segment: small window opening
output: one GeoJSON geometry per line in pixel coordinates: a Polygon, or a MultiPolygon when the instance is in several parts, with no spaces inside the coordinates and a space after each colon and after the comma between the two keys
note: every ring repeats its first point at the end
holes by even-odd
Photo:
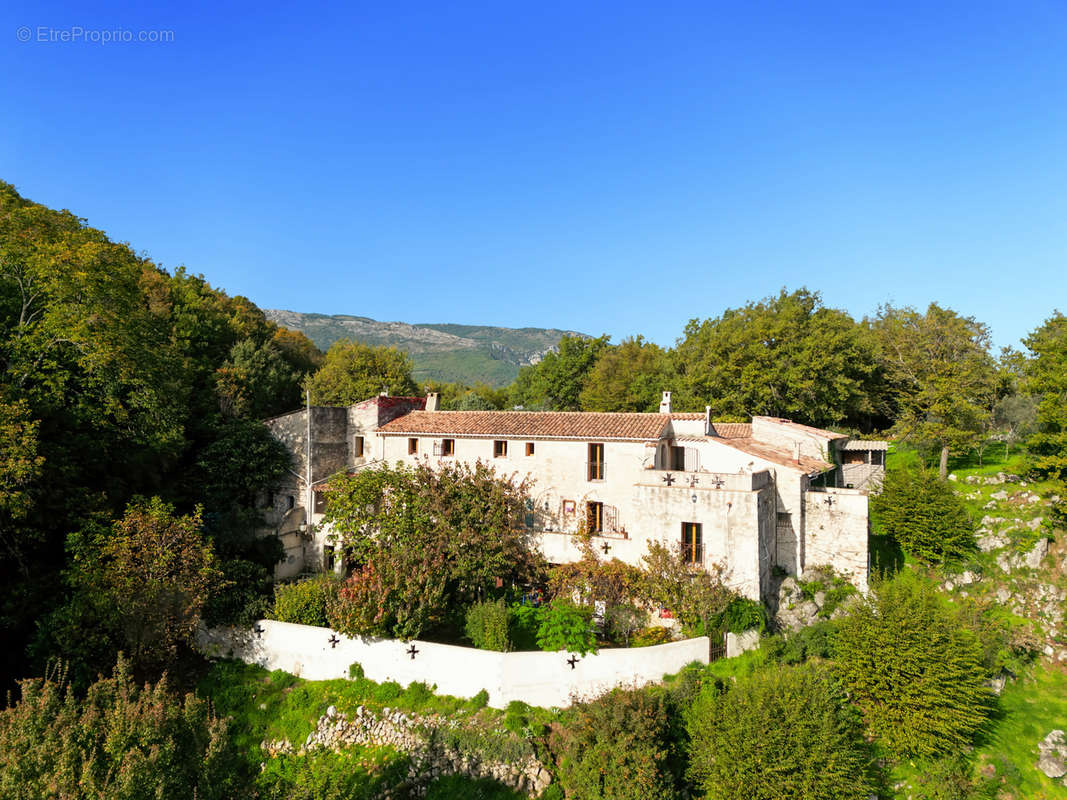
{"type": "Polygon", "coordinates": [[[683,522],[681,528],[681,550],[683,561],[688,564],[698,564],[703,562],[702,524],[693,522],[683,522]]]}
{"type": "Polygon", "coordinates": [[[411,455],[417,454],[418,450],[418,438],[408,438],[408,454],[411,455]]]}
{"type": "Polygon", "coordinates": [[[532,442],[527,442],[525,446],[525,452],[526,456],[533,456],[535,451],[535,444],[532,442]]]}
{"type": "Polygon", "coordinates": [[[587,528],[589,533],[599,533],[603,531],[604,515],[604,507],[602,502],[592,501],[587,503],[587,512],[586,516],[587,528]]]}
{"type": "Polygon", "coordinates": [[[443,439],[441,443],[441,456],[454,456],[455,452],[455,439],[443,439]]]}
{"type": "Polygon", "coordinates": [[[493,444],[493,453],[494,457],[506,457],[507,453],[507,440],[496,440],[493,444]]]}

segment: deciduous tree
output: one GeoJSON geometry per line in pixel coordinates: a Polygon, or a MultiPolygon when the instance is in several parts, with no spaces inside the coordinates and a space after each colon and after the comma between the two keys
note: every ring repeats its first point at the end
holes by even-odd
{"type": "Polygon", "coordinates": [[[309,384],[312,403],[320,405],[346,406],[375,396],[384,391],[396,396],[410,396],[418,393],[418,388],[411,375],[412,361],[408,355],[392,347],[380,347],[361,344],[350,340],[343,339],[334,342],[327,353],[322,367],[311,377],[309,384]]]}
{"type": "Polygon", "coordinates": [[[963,317],[934,303],[923,314],[911,308],[883,307],[870,323],[879,343],[880,361],[885,372],[895,419],[895,430],[899,436],[940,451],[939,473],[942,480],[946,479],[948,454],[974,446],[988,429],[996,399],[997,379],[996,365],[989,351],[988,327],[971,317],[963,317]]]}
{"type": "Polygon", "coordinates": [[[677,398],[679,407],[702,411],[709,404],[715,417],[746,420],[753,415],[771,415],[819,426],[849,425],[869,427],[879,410],[877,404],[880,377],[874,345],[868,333],[844,311],[824,307],[819,293],[801,289],[789,294],[784,288],[779,295],[736,309],[727,309],[719,318],[690,321],[674,353],[681,384],[677,398]]]}

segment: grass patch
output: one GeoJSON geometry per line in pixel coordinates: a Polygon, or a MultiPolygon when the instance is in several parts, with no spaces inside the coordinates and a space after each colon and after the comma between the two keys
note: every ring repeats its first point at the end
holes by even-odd
{"type": "Polygon", "coordinates": [[[1038,744],[1052,729],[1067,727],[1067,674],[1058,668],[1035,665],[1028,673],[1006,686],[999,699],[999,709],[978,752],[979,759],[997,766],[997,761],[1003,761],[1017,769],[1017,784],[1010,787],[1013,798],[1067,798],[1067,787],[1060,781],[1051,781],[1036,768],[1038,744]]]}
{"type": "Polygon", "coordinates": [[[488,779],[473,779],[463,776],[446,776],[436,780],[427,787],[426,800],[525,800],[526,796],[495,781],[488,779]]]}

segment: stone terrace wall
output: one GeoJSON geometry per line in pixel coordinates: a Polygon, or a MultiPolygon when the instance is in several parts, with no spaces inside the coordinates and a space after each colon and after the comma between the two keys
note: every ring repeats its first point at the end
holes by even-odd
{"type": "Polygon", "coordinates": [[[272,670],[277,668],[309,680],[348,678],[350,664],[359,662],[368,678],[380,682],[391,680],[405,686],[414,681],[437,685],[437,692],[469,699],[485,688],[489,695],[489,705],[501,709],[514,699],[542,707],[566,707],[576,698],[592,697],[617,686],[633,686],[654,682],[692,662],[709,663],[709,639],[702,637],[652,647],[608,649],[577,659],[572,668],[567,652],[524,652],[502,653],[421,641],[407,642],[346,637],[324,628],[261,619],[252,631],[221,628],[200,630],[196,644],[205,655],[234,658],[272,670]],[[414,644],[415,658],[408,653],[414,644]]]}

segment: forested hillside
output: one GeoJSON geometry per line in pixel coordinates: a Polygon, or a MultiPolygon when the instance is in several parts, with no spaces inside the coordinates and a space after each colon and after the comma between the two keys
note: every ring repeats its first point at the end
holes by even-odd
{"type": "Polygon", "coordinates": [[[132,501],[149,496],[160,498],[152,513],[161,521],[195,513],[216,569],[221,577],[239,575],[243,584],[268,581],[276,556],[271,543],[253,541],[256,493],[287,469],[286,456],[257,420],[299,406],[303,378],[317,366],[322,356],[306,336],[272,324],[252,302],[215,289],[203,278],[179,269],[170,274],[67,211],[55,211],[20,197],[10,185],[0,184],[0,477],[0,579],[4,586],[0,623],[4,646],[0,666],[6,686],[13,677],[41,672],[48,658],[65,657],[78,674],[91,675],[114,664],[116,650],[130,646],[114,602],[115,579],[100,556],[132,501]]]}
{"type": "MultiPolygon", "coordinates": [[[[985,324],[934,302],[925,309],[883,307],[862,320],[824,305],[817,291],[789,290],[687,325],[671,349],[645,341],[566,336],[507,385],[419,380],[411,355],[391,347],[339,338],[324,355],[307,336],[275,324],[247,298],[232,297],[184,269],[164,270],[67,211],[48,210],[0,183],[0,627],[3,688],[15,690],[0,717],[0,797],[261,797],[310,798],[520,796],[497,782],[435,772],[416,786],[411,740],[338,745],[343,715],[406,725],[460,767],[523,761],[554,798],[988,798],[1067,797],[1065,724],[1067,642],[1062,633],[1067,592],[1067,319],[1059,312],[1036,324],[1020,350],[992,354],[985,324]],[[586,546],[579,562],[552,566],[529,542],[527,485],[488,467],[369,470],[333,478],[326,512],[350,561],[349,574],[273,584],[280,543],[254,536],[270,489],[291,467],[261,419],[299,407],[306,387],[313,403],[345,405],[378,393],[440,392],[444,408],[654,411],[664,390],[674,391],[674,410],[711,410],[718,420],[765,414],[893,439],[888,476],[873,505],[871,592],[865,597],[826,567],[781,579],[776,607],[735,596],[715,568],[693,573],[678,552],[654,543],[638,567],[586,546]],[[485,693],[467,700],[440,698],[425,684],[373,683],[353,663],[349,681],[313,682],[228,662],[209,664],[189,647],[198,624],[249,626],[261,617],[322,626],[353,636],[431,637],[491,649],[590,650],[661,642],[671,634],[649,623],[649,609],[669,609],[685,636],[759,630],[759,650],[683,672],[654,687],[614,691],[566,709],[485,708],[485,693]]],[[[485,331],[440,325],[437,334],[477,341],[485,331]]]]}
{"type": "Polygon", "coordinates": [[[327,315],[270,309],[265,311],[268,318],[280,325],[306,334],[323,352],[340,339],[349,339],[365,345],[394,347],[412,356],[412,375],[419,381],[432,380],[470,384],[482,382],[494,387],[501,387],[514,381],[520,367],[536,363],[555,348],[563,336],[585,336],[573,331],[533,328],[512,329],[499,327],[452,324],[381,322],[365,317],[342,315],[327,315]]]}

